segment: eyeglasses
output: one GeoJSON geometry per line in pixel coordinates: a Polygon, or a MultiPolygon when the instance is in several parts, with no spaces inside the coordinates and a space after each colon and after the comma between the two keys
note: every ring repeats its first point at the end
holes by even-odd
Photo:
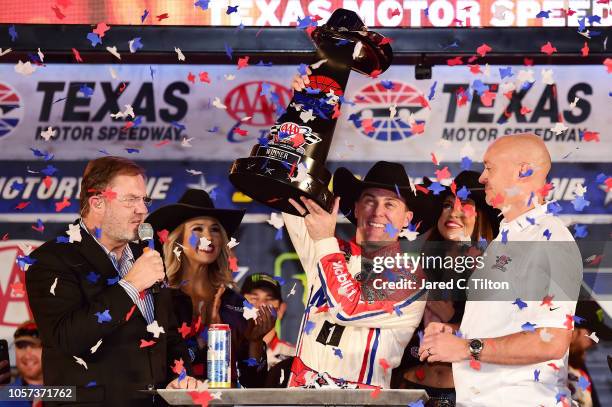
{"type": "Polygon", "coordinates": [[[117,199],[118,201],[123,203],[126,207],[131,208],[135,206],[141,199],[146,207],[150,207],[153,201],[150,197],[145,196],[141,197],[130,195],[127,196],[118,198],[117,199]]]}

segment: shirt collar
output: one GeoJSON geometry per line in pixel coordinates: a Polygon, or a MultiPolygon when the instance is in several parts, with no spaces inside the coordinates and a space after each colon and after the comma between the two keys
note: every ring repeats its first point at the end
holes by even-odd
{"type": "MultiPolygon", "coordinates": [[[[84,229],[104,251],[108,257],[112,259],[113,261],[117,261],[116,254],[110,251],[97,239],[95,235],[92,235],[86,226],[82,218],[80,218],[79,223],[82,229],[84,229]]],[[[133,253],[128,243],[124,249],[121,258],[121,262],[128,260],[133,260],[133,253]]]]}
{"type": "Polygon", "coordinates": [[[499,228],[501,230],[507,230],[522,231],[538,222],[538,220],[544,216],[548,214],[548,205],[556,201],[550,201],[543,204],[538,204],[533,208],[526,212],[509,222],[504,219],[501,220],[499,228]]]}

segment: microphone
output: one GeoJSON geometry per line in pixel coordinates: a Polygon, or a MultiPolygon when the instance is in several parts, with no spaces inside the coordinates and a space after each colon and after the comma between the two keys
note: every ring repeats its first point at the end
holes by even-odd
{"type": "MultiPolygon", "coordinates": [[[[154,241],[153,239],[154,235],[154,231],[152,225],[148,223],[141,223],[138,227],[138,236],[140,240],[148,243],[148,247],[144,248],[144,251],[150,250],[154,250],[154,241]]],[[[151,287],[151,293],[159,293],[161,288],[160,282],[155,282],[151,287]]],[[[165,273],[165,267],[164,270],[165,273]]]]}

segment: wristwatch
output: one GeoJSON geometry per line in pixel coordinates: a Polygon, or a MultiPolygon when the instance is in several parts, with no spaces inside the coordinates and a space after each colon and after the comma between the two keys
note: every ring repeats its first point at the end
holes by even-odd
{"type": "Polygon", "coordinates": [[[480,355],[484,347],[484,342],[480,339],[471,339],[469,343],[469,350],[471,355],[475,360],[479,360],[480,355]]]}

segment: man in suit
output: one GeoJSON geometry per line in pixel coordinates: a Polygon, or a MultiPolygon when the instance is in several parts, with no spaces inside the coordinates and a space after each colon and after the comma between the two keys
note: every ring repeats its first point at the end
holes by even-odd
{"type": "Polygon", "coordinates": [[[76,386],[77,403],[93,403],[86,405],[141,406],[159,402],[160,398],[140,391],[163,387],[196,389],[201,383],[187,375],[190,358],[179,335],[168,289],[158,287],[165,275],[162,259],[158,251],[146,250],[132,242],[138,239],[138,228],[147,214],[151,200],[146,195],[144,169],[129,160],[117,157],[102,157],[88,163],[82,179],[80,197],[81,219],[68,227],[68,238],[48,241],[30,255],[35,261],[26,274],[26,283],[30,306],[39,328],[43,346],[43,370],[46,386],[65,385],[76,386]]]}

